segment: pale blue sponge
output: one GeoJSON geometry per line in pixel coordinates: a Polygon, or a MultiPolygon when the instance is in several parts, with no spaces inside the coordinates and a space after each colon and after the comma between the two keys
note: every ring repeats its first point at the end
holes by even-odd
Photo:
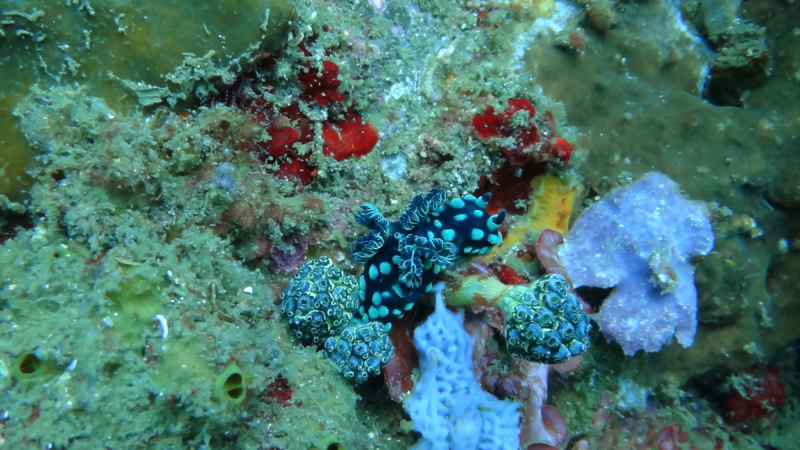
{"type": "Polygon", "coordinates": [[[405,404],[405,408],[411,417],[415,428],[423,437],[414,449],[488,450],[519,450],[519,404],[511,401],[502,401],[484,391],[474,378],[472,371],[472,340],[463,328],[463,315],[450,312],[445,306],[441,292],[443,284],[434,288],[436,295],[436,311],[414,331],[414,342],[419,354],[421,377],[405,404]]]}
{"type": "Polygon", "coordinates": [[[708,254],[713,247],[714,237],[706,206],[703,202],[687,200],[681,195],[679,185],[664,174],[649,173],[630,185],[613,190],[599,202],[592,205],[581,214],[558,250],[559,259],[567,271],[575,287],[588,286],[614,289],[594,318],[607,339],[619,342],[626,354],[631,355],[641,349],[651,353],[657,351],[674,335],[685,348],[692,345],[697,325],[697,296],[690,257],[708,254]]]}

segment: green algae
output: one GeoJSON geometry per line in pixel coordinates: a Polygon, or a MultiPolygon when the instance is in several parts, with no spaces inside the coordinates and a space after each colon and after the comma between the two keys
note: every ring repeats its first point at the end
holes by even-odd
{"type": "MultiPolygon", "coordinates": [[[[172,113],[121,115],[83,90],[60,88],[48,93],[37,88],[29,102],[19,108],[22,126],[47,151],[44,167],[32,173],[39,177],[27,209],[42,216],[33,230],[23,231],[4,246],[4,262],[16,264],[16,269],[3,271],[3,352],[11,356],[33,351],[41,359],[56,361],[60,367],[75,366],[52,383],[41,383],[29,388],[11,383],[3,403],[9,405],[5,434],[7,442],[31,441],[91,449],[95,442],[89,436],[100,436],[107,445],[133,446],[162,441],[165,446],[221,442],[223,428],[240,420],[269,421],[275,443],[286,443],[284,448],[309,448],[334,432],[347,447],[362,448],[357,436],[368,435],[376,419],[355,416],[356,394],[317,353],[286,360],[285,353],[293,350],[282,323],[261,318],[275,316],[274,294],[261,271],[247,269],[233,255],[247,251],[247,236],[293,228],[318,213],[307,208],[310,198],[284,198],[281,193],[290,187],[250,168],[248,160],[224,151],[225,144],[247,137],[218,132],[219,121],[241,122],[237,115],[224,106],[180,118],[172,113]],[[232,358],[243,370],[237,374],[249,393],[226,407],[214,382],[232,358]],[[298,410],[268,400],[269,386],[279,373],[290,379],[298,410]],[[247,226],[241,214],[225,219],[233,203],[246,200],[259,219],[247,226]],[[217,165],[234,163],[232,193],[214,180],[217,165]],[[42,324],[11,336],[10,323],[42,324]],[[223,231],[231,240],[214,235],[211,230],[222,220],[232,221],[223,231]],[[189,157],[180,156],[189,142],[203,139],[199,152],[189,145],[189,157]],[[63,320],[61,328],[47,325],[53,314],[63,320]],[[161,315],[169,328],[166,340],[164,327],[155,318],[161,315]],[[59,336],[58,340],[35,341],[43,335],[59,336]],[[54,402],[58,399],[73,406],[66,408],[54,402]],[[94,420],[94,414],[105,414],[104,420],[94,420]],[[25,418],[39,414],[29,425],[25,418]],[[300,423],[309,430],[296,431],[300,423]]],[[[264,439],[237,429],[236,435],[244,442],[264,439]]]]}
{"type": "Polygon", "coordinates": [[[15,105],[25,98],[31,85],[38,83],[80,83],[119,112],[130,112],[141,106],[167,103],[174,106],[179,102],[194,101],[195,90],[203,96],[213,91],[213,83],[220,79],[229,84],[252,55],[259,51],[272,52],[279,48],[286,37],[294,12],[292,4],[281,0],[229,0],[210,2],[182,1],[166,3],[144,1],[84,2],[61,2],[26,0],[15,5],[16,11],[4,10],[0,46],[5,56],[0,63],[0,165],[7,168],[0,180],[0,193],[18,201],[32,182],[23,171],[33,163],[35,152],[26,143],[11,113],[15,105]]]}
{"type": "MultiPolygon", "coordinates": [[[[320,167],[319,188],[298,197],[291,183],[275,180],[240,152],[227,151],[257,136],[246,115],[221,104],[180,115],[164,110],[152,112],[133,111],[87,82],[81,88],[36,86],[27,101],[16,108],[21,128],[31,144],[44,151],[43,166],[32,172],[38,182],[31,191],[28,213],[41,217],[34,231],[22,232],[8,245],[6,257],[31,262],[41,260],[25,246],[36,232],[46,247],[57,241],[85,248],[57,277],[71,286],[53,286],[57,300],[48,313],[68,312],[63,318],[71,327],[51,329],[63,347],[34,346],[24,339],[43,335],[37,327],[4,343],[9,354],[32,350],[65,366],[77,361],[58,386],[44,385],[22,393],[15,385],[6,393],[25,400],[12,402],[4,435],[8,442],[18,442],[24,436],[36,442],[89,448],[91,435],[111,446],[226,444],[226,436],[247,447],[266,442],[282,448],[311,448],[325,442],[351,448],[407,448],[413,439],[401,429],[400,405],[384,405],[378,410],[364,410],[357,394],[316,351],[295,347],[280,321],[263,319],[275,315],[274,294],[280,290],[281,277],[266,272],[252,243],[263,236],[277,243],[287,233],[312,231],[319,242],[345,246],[354,233],[331,233],[328,215],[335,211],[353,231],[351,182],[389,199],[400,190],[407,197],[414,193],[394,183],[372,181],[381,156],[376,153],[356,163],[337,164],[323,157],[319,141],[304,149],[320,167]],[[233,358],[248,389],[240,404],[224,406],[214,382],[233,358]],[[270,386],[279,374],[289,381],[292,397],[288,402],[271,401],[270,386]],[[167,340],[156,317],[160,313],[170,328],[167,340]],[[45,399],[60,399],[82,407],[65,408],[45,399]],[[31,424],[25,422],[35,410],[40,414],[31,424]],[[256,426],[241,428],[233,425],[243,421],[256,426]],[[58,396],[63,388],[74,397],[58,396]],[[235,257],[249,262],[245,268],[235,257]]],[[[477,181],[480,170],[433,172],[425,160],[427,152],[456,169],[465,127],[450,130],[446,147],[420,148],[413,167],[419,185],[429,183],[425,176],[435,176],[454,188],[477,181]]],[[[300,25],[298,34],[319,35],[307,48],[319,59],[346,36],[321,31],[360,23],[352,13],[340,24],[337,13],[310,3],[297,5],[302,16],[310,19],[308,29],[300,25]]],[[[461,52],[453,62],[430,59],[425,91],[435,100],[448,91],[443,78],[470,55],[461,52]]],[[[370,105],[369,89],[378,77],[344,72],[342,77],[357,106],[370,105]]],[[[30,295],[6,298],[8,322],[42,320],[28,307],[30,295]]],[[[447,111],[415,104],[409,91],[402,104],[413,106],[410,115],[418,125],[447,111]]],[[[296,75],[278,67],[279,99],[291,98],[296,75]]],[[[165,92],[151,87],[152,79],[118,76],[122,88],[143,79],[140,101],[165,92]]],[[[395,146],[418,146],[418,136],[412,131],[405,133],[395,146]]],[[[4,273],[4,281],[17,278],[26,291],[35,282],[19,273],[4,273]]],[[[376,61],[372,67],[395,80],[397,76],[376,61]]],[[[302,57],[293,46],[286,50],[286,61],[302,57]]],[[[383,112],[366,111],[368,120],[382,121],[383,112]]],[[[394,198],[390,206],[397,210],[402,203],[394,198]]],[[[468,14],[460,13],[461,20],[471,24],[468,14]]],[[[461,93],[447,107],[460,104],[461,93]]],[[[189,69],[187,78],[200,77],[189,69]]]]}

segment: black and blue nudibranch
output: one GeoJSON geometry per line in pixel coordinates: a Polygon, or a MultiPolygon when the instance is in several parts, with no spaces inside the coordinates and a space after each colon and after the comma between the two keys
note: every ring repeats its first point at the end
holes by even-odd
{"type": "Polygon", "coordinates": [[[294,334],[304,343],[316,345],[346,378],[360,382],[378,373],[393,355],[394,349],[387,335],[393,321],[412,308],[423,294],[431,289],[435,275],[455,263],[460,255],[477,255],[487,253],[503,239],[498,229],[505,217],[505,212],[490,216],[485,209],[491,195],[485,194],[479,198],[469,195],[446,203],[445,192],[438,187],[425,194],[415,196],[406,211],[394,222],[389,222],[373,205],[365,204],[356,216],[357,221],[371,230],[368,234],[357,239],[352,248],[352,257],[356,262],[365,264],[365,271],[358,280],[344,273],[326,257],[307,261],[293,277],[282,295],[282,309],[294,334]]]}
{"type": "Polygon", "coordinates": [[[446,202],[445,191],[435,187],[425,194],[415,196],[406,211],[394,222],[388,222],[373,204],[364,204],[355,219],[361,224],[370,229],[370,233],[357,239],[352,248],[352,257],[356,262],[365,264],[365,270],[360,278],[357,293],[360,303],[359,314],[367,320],[390,323],[412,308],[423,294],[431,289],[434,276],[447,267],[452,266],[460,255],[477,255],[487,253],[503,239],[498,229],[505,217],[505,211],[489,216],[485,208],[492,195],[488,193],[479,198],[469,195],[446,202]]]}

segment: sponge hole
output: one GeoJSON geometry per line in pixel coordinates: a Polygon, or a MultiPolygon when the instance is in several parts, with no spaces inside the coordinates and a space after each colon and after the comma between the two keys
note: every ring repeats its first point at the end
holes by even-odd
{"type": "Polygon", "coordinates": [[[30,353],[23,356],[18,365],[19,370],[21,374],[28,375],[34,375],[41,369],[42,365],[41,360],[34,354],[30,353]]]}
{"type": "Polygon", "coordinates": [[[243,385],[243,379],[241,373],[235,373],[227,377],[225,381],[224,386],[228,396],[234,400],[239,400],[243,396],[245,391],[243,385]]]}

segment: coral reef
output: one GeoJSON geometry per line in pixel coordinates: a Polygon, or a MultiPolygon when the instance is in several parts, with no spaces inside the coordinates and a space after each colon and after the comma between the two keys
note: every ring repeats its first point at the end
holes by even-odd
{"type": "MultiPolygon", "coordinates": [[[[400,403],[420,377],[410,331],[434,310],[425,283],[408,291],[417,306],[382,309],[360,293],[371,273],[347,257],[360,233],[353,215],[366,202],[387,217],[400,217],[417,194],[436,187],[452,198],[488,200],[481,218],[507,211],[495,232],[508,243],[461,266],[430,273],[423,255],[440,256],[432,221],[406,231],[404,270],[423,264],[422,276],[448,283],[446,294],[457,292],[464,277],[497,278],[498,291],[520,292],[548,272],[569,278],[556,249],[576,215],[649,171],[664,171],[688,197],[706,202],[714,233],[714,251],[694,259],[698,328],[691,348],[667,342],[658,352],[625,355],[620,345],[590,331],[591,350],[553,367],[522,361],[509,354],[502,310],[488,303],[464,307],[464,329],[471,337],[475,397],[517,402],[520,425],[508,426],[509,440],[531,448],[663,449],[792,448],[798,443],[797,391],[800,246],[798,169],[800,36],[796,29],[800,3],[777,0],[651,0],[644,2],[533,0],[451,2],[438,0],[391,1],[257,0],[100,2],[23,0],[0,10],[0,130],[0,448],[112,448],[407,449],[422,439],[400,403]],[[333,287],[310,274],[322,265],[351,300],[330,302],[333,287]],[[285,326],[294,301],[311,324],[285,326]]],[[[580,288],[570,293],[588,315],[603,310],[608,290],[580,288]]],[[[661,287],[670,288],[670,265],[653,258],[661,287]]],[[[475,437],[472,419],[449,431],[475,437]]],[[[382,253],[399,252],[401,238],[382,253]]]]}
{"type": "Polygon", "coordinates": [[[3,367],[18,367],[19,377],[2,370],[3,438],[9,446],[33,445],[96,449],[98,436],[105,436],[104,445],[134,447],[159,442],[166,446],[201,445],[266,445],[282,448],[310,448],[334,433],[342,444],[357,447],[355,436],[367,435],[367,424],[355,416],[355,395],[321,354],[295,348],[280,320],[270,320],[278,310],[272,284],[280,281],[259,258],[263,269],[246,267],[251,237],[264,237],[277,216],[289,237],[294,235],[303,205],[321,205],[320,199],[283,197],[281,184],[260,171],[254,171],[227,150],[232,142],[247,139],[239,114],[225,107],[188,114],[121,115],[81,89],[63,88],[48,92],[41,91],[19,110],[24,131],[48,155],[24,211],[37,218],[31,230],[17,229],[2,247],[4,293],[0,299],[3,367]],[[270,423],[269,428],[251,432],[239,426],[243,421],[270,423]],[[299,421],[315,424],[306,434],[290,433],[299,421]],[[221,133],[220,123],[228,122],[230,133],[221,133]],[[21,333],[15,323],[28,324],[21,333]]]}

